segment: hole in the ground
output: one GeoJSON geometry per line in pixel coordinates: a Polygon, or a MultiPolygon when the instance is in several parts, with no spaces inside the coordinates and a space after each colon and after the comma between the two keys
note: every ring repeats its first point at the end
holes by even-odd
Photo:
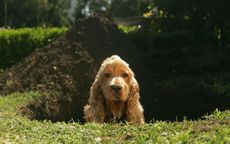
{"type": "MultiPolygon", "coordinates": [[[[143,90],[141,100],[143,106],[144,106],[146,122],[149,122],[153,120],[180,121],[186,119],[190,119],[194,120],[199,119],[203,116],[214,111],[215,109],[224,110],[229,109],[230,100],[228,96],[224,95],[218,97],[216,96],[211,97],[203,91],[203,93],[198,94],[198,91],[200,92],[203,90],[198,90],[197,92],[188,91],[184,91],[181,89],[180,96],[177,90],[169,90],[169,88],[167,93],[166,89],[161,87],[155,87],[155,89],[148,90],[144,91],[147,85],[142,85],[143,90]]],[[[59,121],[65,121],[67,122],[72,121],[84,123],[83,114],[83,107],[87,102],[87,92],[85,96],[76,92],[76,95],[71,95],[63,97],[63,95],[47,95],[40,98],[35,99],[22,107],[21,108],[22,113],[26,115],[32,119],[43,120],[47,119],[54,122],[59,121]]],[[[89,84],[85,91],[89,91],[89,84]]],[[[186,85],[184,84],[185,89],[187,89],[186,85]]]]}
{"type": "Polygon", "coordinates": [[[86,102],[85,96],[84,95],[81,99],[77,94],[75,99],[73,95],[71,95],[67,96],[63,98],[61,95],[55,94],[56,95],[50,94],[43,94],[45,95],[38,98],[36,98],[21,106],[20,107],[20,112],[27,117],[32,120],[34,119],[39,120],[50,120],[54,122],[61,121],[69,122],[71,121],[80,122],[84,122],[83,117],[83,107],[86,102]]]}

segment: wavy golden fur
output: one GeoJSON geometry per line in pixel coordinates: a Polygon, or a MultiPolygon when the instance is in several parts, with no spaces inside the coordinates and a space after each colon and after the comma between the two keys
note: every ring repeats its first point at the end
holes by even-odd
{"type": "Polygon", "coordinates": [[[142,105],[140,104],[139,97],[139,86],[134,76],[133,71],[129,67],[129,65],[118,56],[114,55],[104,60],[99,70],[94,82],[91,87],[90,92],[90,97],[87,104],[84,108],[84,117],[87,122],[99,122],[97,123],[114,122],[126,121],[130,123],[144,124],[144,118],[142,105]]]}

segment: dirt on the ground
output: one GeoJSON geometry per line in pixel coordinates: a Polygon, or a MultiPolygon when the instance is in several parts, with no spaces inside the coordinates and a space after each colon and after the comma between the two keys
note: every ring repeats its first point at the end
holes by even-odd
{"type": "Polygon", "coordinates": [[[83,114],[83,107],[87,102],[89,95],[89,90],[100,64],[105,58],[110,56],[113,54],[117,54],[129,62],[133,68],[138,67],[138,62],[137,58],[138,52],[133,42],[128,39],[125,34],[118,29],[116,25],[105,18],[89,17],[90,18],[81,19],[75,23],[75,25],[65,34],[44,48],[37,49],[29,56],[0,75],[0,94],[3,95],[18,91],[22,92],[27,91],[39,91],[45,94],[41,98],[37,98],[21,107],[21,112],[32,119],[49,119],[55,121],[61,120],[68,121],[71,119],[76,120],[82,120],[83,114]]]}

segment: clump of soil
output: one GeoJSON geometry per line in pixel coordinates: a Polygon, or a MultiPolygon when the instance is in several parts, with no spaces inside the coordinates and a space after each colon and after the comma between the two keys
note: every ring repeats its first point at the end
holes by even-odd
{"type": "Polygon", "coordinates": [[[131,66],[136,64],[138,62],[135,58],[138,53],[133,43],[119,30],[115,24],[104,18],[90,17],[77,21],[75,25],[64,35],[46,47],[35,51],[32,54],[16,65],[7,70],[0,75],[0,94],[3,95],[18,91],[27,91],[34,90],[44,92],[44,96],[40,98],[35,99],[29,103],[21,107],[22,113],[33,119],[49,119],[55,121],[61,120],[66,121],[72,119],[77,120],[82,120],[83,114],[83,107],[86,103],[89,96],[89,90],[99,66],[103,59],[113,54],[117,54],[131,63],[131,66]]]}

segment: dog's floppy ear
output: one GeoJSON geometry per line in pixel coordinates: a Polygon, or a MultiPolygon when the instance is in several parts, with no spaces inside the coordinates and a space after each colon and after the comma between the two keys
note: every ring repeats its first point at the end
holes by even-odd
{"type": "Polygon", "coordinates": [[[85,106],[85,111],[84,109],[85,117],[86,121],[89,122],[97,122],[102,123],[104,122],[105,114],[104,98],[101,90],[99,81],[97,77],[96,78],[90,89],[90,92],[89,105],[85,106]]]}
{"type": "Polygon", "coordinates": [[[133,76],[130,83],[130,87],[129,98],[136,97],[140,98],[139,97],[139,92],[140,90],[139,85],[135,78],[133,76]]]}
{"type": "Polygon", "coordinates": [[[130,84],[130,90],[129,97],[127,103],[127,111],[126,113],[128,122],[142,124],[144,123],[144,118],[142,105],[140,104],[139,99],[140,98],[139,91],[140,91],[139,86],[135,78],[133,77],[130,84]]]}
{"type": "Polygon", "coordinates": [[[102,92],[100,86],[100,84],[98,78],[96,78],[92,85],[90,89],[90,97],[89,102],[93,102],[97,99],[102,96],[102,92]]]}

